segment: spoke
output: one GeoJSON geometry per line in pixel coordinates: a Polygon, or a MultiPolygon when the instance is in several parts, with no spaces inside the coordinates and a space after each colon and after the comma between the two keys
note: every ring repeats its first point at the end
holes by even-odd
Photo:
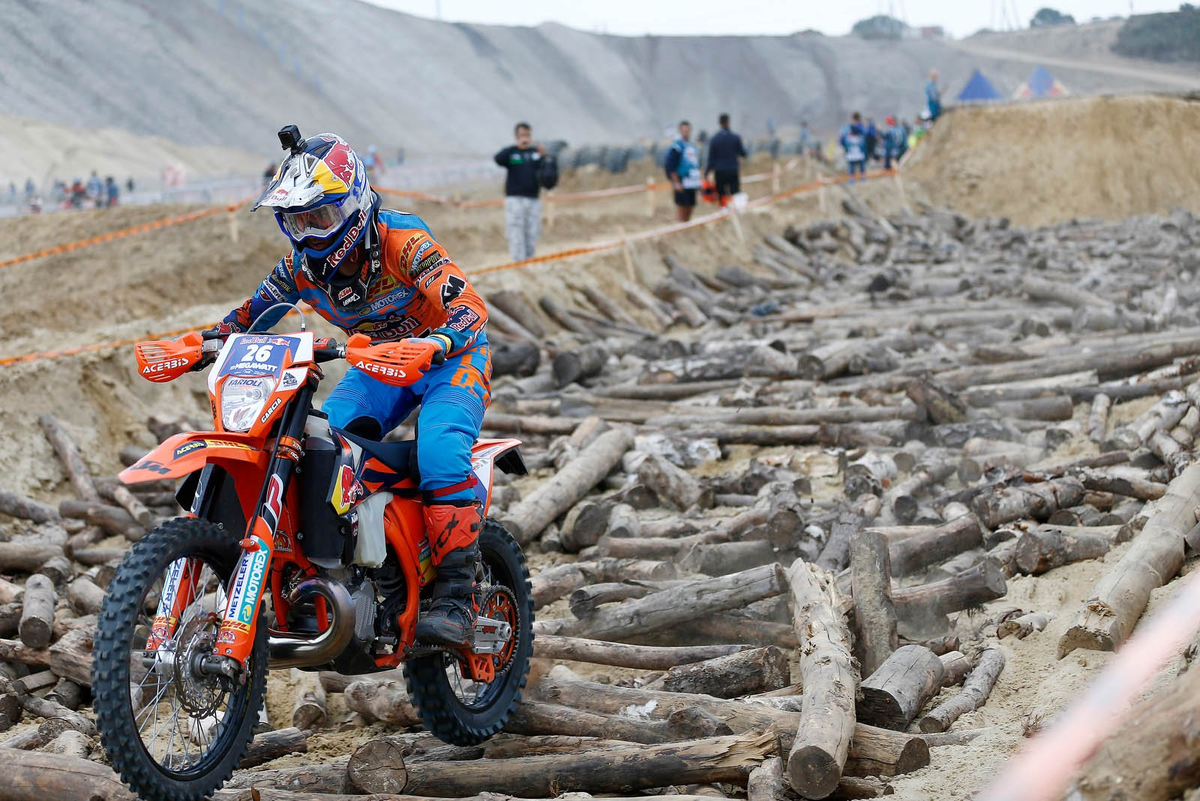
{"type": "MultiPolygon", "coordinates": [[[[162,697],[171,686],[170,682],[165,681],[162,689],[158,692],[147,706],[143,708],[143,712],[149,709],[154,709],[155,719],[157,722],[157,710],[159,705],[162,701],[162,697]]],[[[141,732],[144,726],[139,725],[138,731],[141,732]]]]}

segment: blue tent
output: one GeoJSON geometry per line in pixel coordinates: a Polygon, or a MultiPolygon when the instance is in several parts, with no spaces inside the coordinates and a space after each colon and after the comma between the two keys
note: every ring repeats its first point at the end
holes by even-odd
{"type": "Polygon", "coordinates": [[[1002,96],[980,70],[976,69],[967,83],[957,97],[958,102],[973,103],[994,102],[1002,99],[1002,96]]]}
{"type": "Polygon", "coordinates": [[[1065,87],[1042,65],[1035,68],[1026,82],[1019,87],[1014,94],[1015,99],[1023,99],[1057,97],[1069,94],[1065,87]]]}

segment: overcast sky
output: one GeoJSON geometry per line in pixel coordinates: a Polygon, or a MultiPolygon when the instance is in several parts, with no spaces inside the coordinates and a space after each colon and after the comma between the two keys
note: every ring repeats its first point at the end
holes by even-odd
{"type": "Polygon", "coordinates": [[[878,13],[890,13],[915,26],[942,24],[953,37],[967,36],[983,27],[1003,28],[1003,8],[1024,27],[1039,8],[1048,5],[1085,22],[1095,16],[1129,15],[1131,7],[1135,13],[1177,10],[1180,0],[936,0],[693,0],[366,0],[375,4],[431,18],[440,14],[443,20],[510,25],[536,25],[550,20],[584,30],[626,35],[739,34],[786,34],[813,28],[829,35],[847,34],[854,22],[878,13]]]}

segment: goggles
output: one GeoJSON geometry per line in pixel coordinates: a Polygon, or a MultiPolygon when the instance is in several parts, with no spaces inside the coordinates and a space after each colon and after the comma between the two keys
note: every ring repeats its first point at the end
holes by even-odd
{"type": "Polygon", "coordinates": [[[338,232],[347,220],[358,212],[358,202],[351,194],[340,203],[324,205],[303,211],[291,213],[280,213],[281,223],[285,232],[293,241],[298,242],[307,239],[324,239],[338,232]]]}

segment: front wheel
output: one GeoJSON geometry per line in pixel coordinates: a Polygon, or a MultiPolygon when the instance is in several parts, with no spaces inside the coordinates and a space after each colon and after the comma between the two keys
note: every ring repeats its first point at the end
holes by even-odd
{"type": "Polygon", "coordinates": [[[266,680],[266,626],[260,618],[253,652],[241,682],[199,669],[216,640],[232,576],[241,550],[235,535],[208,521],[181,518],[165,522],[133,546],[112,579],[99,616],[93,670],[94,707],[104,749],[114,768],[139,797],[173,801],[202,801],[231,776],[246,749],[264,697],[266,680]],[[179,613],[173,633],[154,626],[162,594],[178,599],[171,607],[179,613]]]}
{"type": "Polygon", "coordinates": [[[512,630],[512,640],[494,657],[495,675],[491,683],[472,682],[467,666],[447,651],[414,658],[405,663],[408,691],[426,728],[439,739],[454,745],[469,746],[483,742],[500,731],[518,702],[527,679],[533,639],[533,605],[529,575],[523,552],[511,534],[498,523],[490,519],[485,522],[479,537],[480,567],[477,595],[483,616],[508,620],[512,630]]]}

